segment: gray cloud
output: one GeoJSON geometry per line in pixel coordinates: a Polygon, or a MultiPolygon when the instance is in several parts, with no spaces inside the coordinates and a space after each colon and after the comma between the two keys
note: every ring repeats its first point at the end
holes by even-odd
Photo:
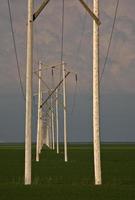
{"type": "MultiPolygon", "coordinates": [[[[135,79],[135,67],[134,69],[135,61],[134,53],[135,51],[135,27],[134,23],[135,15],[134,11],[135,5],[135,0],[122,0],[120,3],[111,49],[107,65],[101,86],[101,93],[105,95],[104,97],[109,98],[108,95],[116,96],[116,95],[121,94],[120,98],[114,100],[125,103],[123,95],[129,95],[129,97],[134,99],[135,89],[134,91],[135,79]]],[[[85,105],[89,105],[89,100],[87,96],[91,94],[92,84],[92,20],[86,13],[77,0],[67,0],[65,6],[65,19],[64,42],[64,60],[71,66],[72,70],[77,71],[79,79],[78,85],[80,98],[77,109],[82,109],[77,112],[81,112],[84,117],[83,126],[86,132],[85,139],[89,139],[89,125],[88,123],[90,114],[85,116],[87,109],[84,105],[84,99],[87,99],[87,104],[85,105]]],[[[34,69],[36,66],[38,57],[43,61],[48,63],[59,62],[60,58],[61,24],[61,9],[62,5],[61,0],[52,0],[44,11],[37,20],[34,30],[34,69]]],[[[15,94],[14,99],[20,94],[16,65],[13,48],[7,3],[7,2],[3,0],[0,7],[0,14],[1,18],[0,23],[0,59],[1,63],[0,84],[0,93],[4,95],[4,97],[10,99],[10,95],[6,94],[15,94]]],[[[26,29],[27,7],[27,0],[22,1],[15,0],[11,0],[13,18],[13,22],[20,65],[23,79],[23,83],[25,86],[26,45],[26,29]]],[[[103,126],[103,138],[114,139],[118,137],[122,139],[122,135],[117,136],[118,130],[113,128],[113,124],[118,127],[118,120],[121,128],[123,126],[119,132],[125,131],[123,138],[127,138],[127,131],[128,123],[123,120],[127,120],[127,116],[131,119],[134,115],[134,114],[130,106],[134,104],[131,101],[130,104],[126,111],[119,110],[119,103],[116,107],[111,100],[109,105],[113,108],[108,110],[105,108],[106,104],[105,103],[103,113],[105,113],[104,119],[104,124],[108,123],[108,126],[103,126]],[[114,119],[111,113],[114,113],[114,108],[118,108],[120,114],[119,119],[112,124],[106,121],[110,115],[114,119]],[[114,132],[114,138],[106,134],[110,128],[109,135],[114,132]],[[123,121],[119,120],[122,116],[123,121]]],[[[106,54],[107,47],[111,29],[116,1],[103,0],[100,4],[101,6],[100,12],[102,24],[100,31],[101,36],[100,57],[100,69],[102,70],[103,65],[106,54]]],[[[68,93],[73,95],[74,80],[72,77],[68,83],[68,93]]],[[[132,120],[129,129],[131,139],[134,128],[132,120]]],[[[81,133],[75,124],[73,130],[75,129],[81,139],[81,133]]],[[[37,79],[34,77],[34,90],[36,90],[37,84],[37,79]]],[[[14,115],[16,120],[19,110],[17,106],[14,115]]],[[[22,126],[18,127],[18,129],[12,131],[15,132],[22,131],[22,126]]],[[[76,122],[77,123],[81,123],[81,115],[76,122]]],[[[36,0],[35,7],[42,1],[36,0]]],[[[92,1],[89,0],[88,2],[92,7],[92,1]]],[[[0,104],[4,105],[4,100],[2,100],[0,104]]],[[[6,100],[6,105],[11,101],[6,100]]],[[[2,130],[4,130],[4,126],[2,126],[2,130]]],[[[22,101],[19,105],[22,106],[22,101]]],[[[8,113],[11,112],[7,110],[8,113]]]]}

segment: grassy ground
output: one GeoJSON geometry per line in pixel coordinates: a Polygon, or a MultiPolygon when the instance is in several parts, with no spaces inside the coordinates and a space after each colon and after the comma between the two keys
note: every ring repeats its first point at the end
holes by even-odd
{"type": "Polygon", "coordinates": [[[26,199],[33,200],[43,199],[52,200],[98,200],[135,200],[135,145],[122,145],[118,144],[116,145],[102,145],[102,166],[103,186],[94,186],[93,165],[93,154],[91,145],[71,145],[68,152],[69,162],[64,164],[63,157],[63,152],[62,147],[60,155],[56,155],[56,152],[44,149],[41,156],[41,161],[38,163],[35,162],[35,149],[33,146],[32,176],[33,182],[31,186],[23,186],[24,162],[24,149],[23,145],[0,145],[0,200],[28,200],[26,199]]]}

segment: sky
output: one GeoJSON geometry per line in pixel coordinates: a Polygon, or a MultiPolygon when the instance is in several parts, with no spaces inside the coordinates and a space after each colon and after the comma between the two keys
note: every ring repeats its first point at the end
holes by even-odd
{"type": "MultiPolygon", "coordinates": [[[[105,142],[109,141],[135,142],[135,108],[134,104],[135,100],[135,40],[135,25],[134,21],[135,17],[135,0],[120,0],[118,12],[109,56],[108,60],[101,84],[101,136],[101,140],[105,142]]],[[[68,141],[75,141],[88,142],[92,140],[92,19],[77,0],[65,0],[64,45],[64,60],[68,65],[67,69],[78,73],[78,82],[76,87],[74,77],[72,74],[68,79],[67,82],[68,121],[68,141]],[[73,106],[74,108],[72,113],[73,106]]],[[[1,0],[0,13],[0,67],[1,71],[0,76],[0,142],[24,142],[24,134],[25,104],[21,94],[15,59],[7,1],[1,0]]],[[[34,24],[34,45],[33,70],[37,69],[38,59],[47,64],[59,63],[61,51],[61,28],[62,0],[50,0],[50,2],[34,24]]],[[[10,0],[11,4],[12,17],[21,74],[24,88],[25,88],[26,51],[27,15],[27,0],[10,0]]],[[[102,0],[100,3],[100,17],[101,21],[100,32],[100,71],[102,71],[104,63],[108,45],[116,4],[116,0],[102,0]]],[[[35,140],[36,128],[36,117],[33,118],[33,140],[35,140]]],[[[33,74],[34,92],[37,92],[37,79],[33,74]]],[[[35,0],[35,10],[41,2],[40,0],[35,0]]],[[[92,9],[92,0],[86,0],[86,1],[92,9]]],[[[45,80],[49,82],[49,75],[44,74],[45,80]]],[[[60,135],[62,140],[63,130],[61,124],[60,135]]],[[[36,115],[36,108],[33,111],[35,117],[36,115]]]]}

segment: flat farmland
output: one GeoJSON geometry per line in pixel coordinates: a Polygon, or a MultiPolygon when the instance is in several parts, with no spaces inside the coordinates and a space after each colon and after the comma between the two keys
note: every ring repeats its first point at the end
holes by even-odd
{"type": "Polygon", "coordinates": [[[58,156],[55,151],[44,148],[40,157],[40,161],[38,164],[35,160],[35,147],[33,144],[32,151],[32,186],[23,186],[24,174],[24,144],[0,144],[0,200],[25,200],[29,199],[34,200],[42,199],[53,200],[123,200],[135,200],[135,144],[101,144],[102,172],[103,182],[102,186],[95,186],[94,183],[93,158],[93,150],[91,144],[75,144],[69,145],[68,152],[68,158],[69,160],[66,164],[63,159],[64,156],[62,144],[60,147],[60,153],[58,156]]]}

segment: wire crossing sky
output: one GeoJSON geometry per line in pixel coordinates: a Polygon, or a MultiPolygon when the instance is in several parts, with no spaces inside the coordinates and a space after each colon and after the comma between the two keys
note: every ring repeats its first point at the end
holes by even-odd
{"type": "Polygon", "coordinates": [[[113,34],[116,21],[117,14],[119,5],[119,0],[117,0],[115,12],[113,23],[111,32],[108,46],[107,51],[107,56],[106,54],[104,65],[102,71],[101,70],[100,83],[102,81],[103,75],[104,74],[107,63],[108,58],[111,45],[113,34]]]}
{"type": "Polygon", "coordinates": [[[14,28],[13,27],[12,16],[11,9],[10,0],[7,0],[8,4],[9,12],[9,16],[10,20],[11,28],[12,35],[14,48],[16,61],[17,69],[18,70],[19,82],[23,98],[25,101],[25,95],[23,87],[22,79],[20,69],[19,63],[17,50],[15,38],[14,28]]]}

